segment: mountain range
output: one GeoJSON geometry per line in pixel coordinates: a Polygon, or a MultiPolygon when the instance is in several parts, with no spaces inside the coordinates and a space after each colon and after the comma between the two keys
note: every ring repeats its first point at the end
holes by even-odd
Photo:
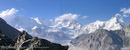
{"type": "Polygon", "coordinates": [[[94,32],[98,29],[114,30],[119,30],[123,28],[124,28],[125,24],[126,25],[123,21],[122,19],[119,19],[115,17],[112,17],[110,20],[106,21],[100,21],[98,20],[89,24],[83,25],[78,22],[74,19],[64,18],[65,19],[59,18],[61,17],[54,19],[56,20],[49,20],[49,21],[44,19],[38,18],[37,17],[27,18],[23,16],[14,16],[14,17],[10,19],[2,18],[6,21],[7,21],[8,24],[20,31],[24,31],[23,30],[27,31],[30,35],[35,36],[42,38],[44,38],[50,40],[52,42],[64,44],[66,45],[67,43],[68,45],[71,40],[72,39],[73,39],[82,34],[88,34],[94,32]]]}
{"type": "Polygon", "coordinates": [[[84,25],[80,24],[77,20],[73,19],[65,18],[61,18],[59,17],[54,20],[49,20],[49,21],[44,19],[38,18],[37,17],[27,18],[23,16],[14,16],[14,17],[9,19],[3,18],[7,23],[18,30],[22,32],[24,30],[28,32],[28,33],[34,37],[36,37],[43,38],[55,43],[59,43],[63,45],[68,45],[70,46],[69,50],[76,50],[75,48],[77,48],[77,50],[84,50],[84,49],[91,50],[120,50],[120,49],[125,47],[129,47],[129,40],[125,40],[128,39],[129,39],[129,26],[126,26],[125,22],[123,20],[116,17],[112,17],[110,20],[104,21],[100,21],[98,20],[89,24],[84,25]]]}

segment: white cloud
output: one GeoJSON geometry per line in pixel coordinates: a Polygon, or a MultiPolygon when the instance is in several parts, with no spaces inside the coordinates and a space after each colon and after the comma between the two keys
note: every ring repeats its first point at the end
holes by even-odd
{"type": "Polygon", "coordinates": [[[114,15],[116,16],[114,17],[118,17],[122,15],[118,13],[114,15]]]}
{"type": "Polygon", "coordinates": [[[125,14],[123,14],[123,17],[129,17],[129,15],[125,14]]]}
{"type": "Polygon", "coordinates": [[[130,8],[122,8],[119,13],[117,13],[116,12],[115,17],[122,17],[120,18],[125,17],[130,17],[130,8]]]}
{"type": "Polygon", "coordinates": [[[119,10],[125,14],[130,14],[130,8],[126,9],[127,8],[121,8],[123,9],[119,10]]]}
{"type": "Polygon", "coordinates": [[[85,19],[89,16],[82,16],[82,19],[85,19]]]}
{"type": "Polygon", "coordinates": [[[0,17],[2,18],[9,23],[10,22],[16,17],[15,14],[19,11],[14,8],[10,8],[12,9],[8,9],[0,12],[0,17]]]}
{"type": "Polygon", "coordinates": [[[55,20],[57,21],[62,20],[67,20],[65,19],[70,20],[75,20],[81,15],[69,13],[67,14],[63,14],[63,15],[56,18],[55,20]]]}
{"type": "Polygon", "coordinates": [[[0,14],[1,17],[13,15],[17,12],[19,11],[14,8],[11,9],[8,9],[4,11],[3,10],[0,14]]]}
{"type": "Polygon", "coordinates": [[[128,8],[123,8],[119,11],[122,12],[122,17],[130,17],[130,8],[126,9],[128,8]]]}

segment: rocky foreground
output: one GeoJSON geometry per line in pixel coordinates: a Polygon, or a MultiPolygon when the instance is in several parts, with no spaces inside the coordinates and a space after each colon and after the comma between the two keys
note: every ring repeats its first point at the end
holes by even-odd
{"type": "MultiPolygon", "coordinates": [[[[32,40],[35,38],[37,37],[33,37],[29,35],[24,31],[22,33],[18,33],[20,34],[13,40],[12,40],[2,33],[2,31],[0,31],[0,50],[24,50],[29,48],[30,47],[30,43],[33,41],[34,41],[36,40],[32,40]]],[[[37,46],[31,48],[34,50],[68,50],[68,46],[63,46],[59,44],[49,42],[48,40],[39,38],[37,39],[40,41],[37,45],[37,46]]]]}

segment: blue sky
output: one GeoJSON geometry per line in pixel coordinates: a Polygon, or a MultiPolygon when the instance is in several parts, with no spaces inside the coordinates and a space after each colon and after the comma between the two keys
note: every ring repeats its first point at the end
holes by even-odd
{"type": "MultiPolygon", "coordinates": [[[[48,20],[50,19],[54,19],[59,16],[67,13],[71,13],[80,15],[79,19],[77,20],[82,24],[88,24],[97,20],[99,20],[103,21],[108,20],[112,17],[117,13],[120,12],[120,9],[125,8],[130,8],[130,0],[0,0],[0,11],[8,9],[15,8],[19,10],[20,11],[16,14],[28,17],[36,17],[43,18],[48,20]],[[81,19],[82,16],[89,16],[85,19],[81,19]]],[[[130,23],[130,17],[126,17],[128,18],[124,18],[124,20],[126,23],[130,23]]]]}

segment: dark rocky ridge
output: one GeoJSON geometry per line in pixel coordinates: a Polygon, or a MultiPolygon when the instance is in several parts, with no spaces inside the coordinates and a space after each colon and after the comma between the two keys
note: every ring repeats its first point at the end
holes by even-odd
{"type": "Polygon", "coordinates": [[[13,41],[4,34],[3,34],[1,30],[0,31],[0,50],[13,50],[13,48],[8,49],[4,48],[8,46],[9,47],[10,46],[14,46],[15,42],[14,44],[14,41],[13,41]]]}
{"type": "Polygon", "coordinates": [[[13,39],[19,34],[17,33],[21,33],[16,29],[14,28],[9,25],[1,18],[0,19],[0,28],[5,35],[11,39],[13,39]]]}

